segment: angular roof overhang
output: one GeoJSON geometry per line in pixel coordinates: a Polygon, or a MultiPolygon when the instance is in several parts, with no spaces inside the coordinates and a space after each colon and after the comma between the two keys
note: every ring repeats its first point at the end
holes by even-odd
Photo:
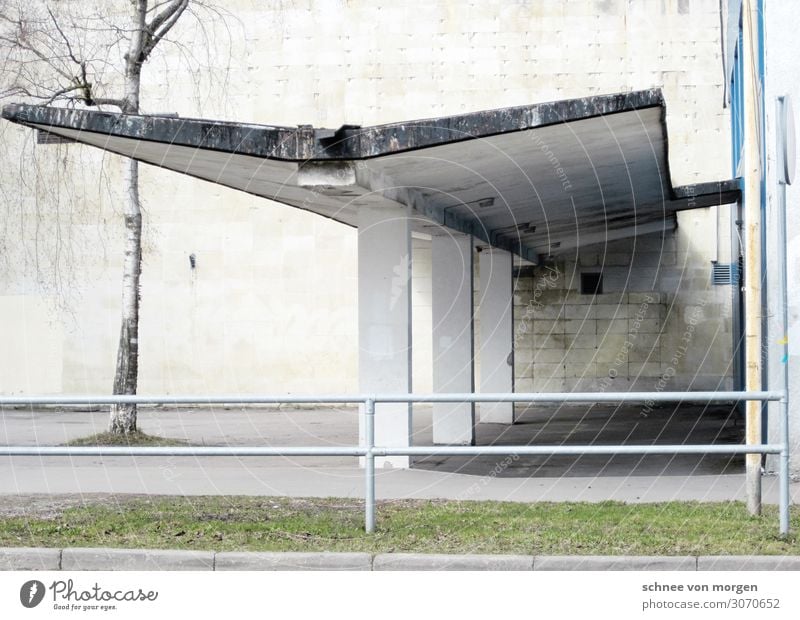
{"type": "Polygon", "coordinates": [[[359,207],[399,203],[409,207],[415,231],[433,233],[442,227],[474,235],[488,245],[506,249],[535,264],[540,256],[554,255],[582,246],[675,228],[677,210],[733,203],[741,194],[734,179],[673,188],[670,177],[664,101],[660,89],[613,94],[368,127],[346,125],[337,130],[274,126],[14,104],[3,107],[2,116],[8,120],[162,167],[280,202],[356,226],[359,207]]]}

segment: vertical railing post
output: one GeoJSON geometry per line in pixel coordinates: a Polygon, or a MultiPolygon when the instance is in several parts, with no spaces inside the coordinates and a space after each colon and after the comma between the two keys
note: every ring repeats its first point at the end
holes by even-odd
{"type": "Polygon", "coordinates": [[[373,533],[375,529],[375,457],[374,453],[375,435],[374,419],[375,413],[375,400],[372,398],[367,398],[365,402],[365,437],[366,443],[365,466],[365,529],[367,533],[373,533]]]}
{"type": "Polygon", "coordinates": [[[779,500],[780,522],[780,532],[781,536],[788,536],[790,529],[790,487],[789,464],[789,423],[788,394],[785,392],[780,401],[781,413],[781,421],[780,425],[781,433],[781,447],[779,473],[779,500]]]}
{"type": "Polygon", "coordinates": [[[786,203],[787,185],[792,183],[794,171],[789,169],[788,161],[784,161],[787,152],[787,145],[790,140],[788,129],[793,120],[793,113],[790,99],[786,95],[777,97],[777,126],[779,173],[777,181],[778,231],[778,268],[780,273],[781,327],[782,361],[782,385],[783,393],[780,403],[780,432],[781,448],[779,469],[780,501],[780,534],[787,537],[790,528],[789,461],[789,353],[788,343],[789,335],[788,290],[787,222],[786,203]]]}

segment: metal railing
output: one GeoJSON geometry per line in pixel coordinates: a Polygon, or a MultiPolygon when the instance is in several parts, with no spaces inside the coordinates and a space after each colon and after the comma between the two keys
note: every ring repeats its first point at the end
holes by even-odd
{"type": "Polygon", "coordinates": [[[356,456],[365,458],[365,530],[374,533],[376,519],[375,458],[390,456],[581,455],[657,454],[780,454],[779,493],[780,534],[784,536],[789,534],[789,465],[788,400],[784,391],[732,391],[727,392],[674,392],[450,394],[402,394],[291,396],[258,395],[248,396],[136,396],[126,395],[104,396],[42,396],[0,397],[0,406],[137,404],[142,405],[327,404],[364,404],[364,445],[340,447],[134,447],[0,446],[0,456],[356,456]],[[780,401],[782,405],[780,443],[754,445],[730,444],[622,445],[415,446],[375,446],[375,405],[381,403],[425,403],[504,402],[560,404],[565,403],[670,402],[675,403],[708,402],[780,401]]]}

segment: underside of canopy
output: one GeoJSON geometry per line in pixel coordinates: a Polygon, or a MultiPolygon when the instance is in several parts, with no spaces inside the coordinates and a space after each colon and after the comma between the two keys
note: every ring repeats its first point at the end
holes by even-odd
{"type": "Polygon", "coordinates": [[[3,118],[52,134],[319,214],[355,226],[359,207],[406,204],[416,232],[432,233],[443,228],[472,234],[485,244],[507,250],[532,263],[591,244],[674,229],[678,210],[733,203],[739,198],[738,184],[731,180],[674,188],[670,178],[665,107],[660,89],[621,93],[368,127],[347,125],[333,131],[309,126],[285,127],[14,104],[3,107],[3,118]]]}

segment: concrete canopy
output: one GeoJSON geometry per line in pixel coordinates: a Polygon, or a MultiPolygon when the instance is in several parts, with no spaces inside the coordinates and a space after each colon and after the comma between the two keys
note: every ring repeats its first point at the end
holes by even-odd
{"type": "Polygon", "coordinates": [[[317,129],[310,126],[284,127],[14,104],[3,107],[2,116],[11,121],[145,162],[314,212],[355,226],[359,207],[398,203],[410,207],[414,231],[428,232],[441,226],[473,235],[486,244],[510,251],[530,262],[595,243],[675,228],[677,210],[736,202],[740,194],[737,184],[731,180],[673,188],[670,177],[664,100],[659,88],[621,94],[598,96],[369,127],[346,125],[337,130],[317,129]]]}

